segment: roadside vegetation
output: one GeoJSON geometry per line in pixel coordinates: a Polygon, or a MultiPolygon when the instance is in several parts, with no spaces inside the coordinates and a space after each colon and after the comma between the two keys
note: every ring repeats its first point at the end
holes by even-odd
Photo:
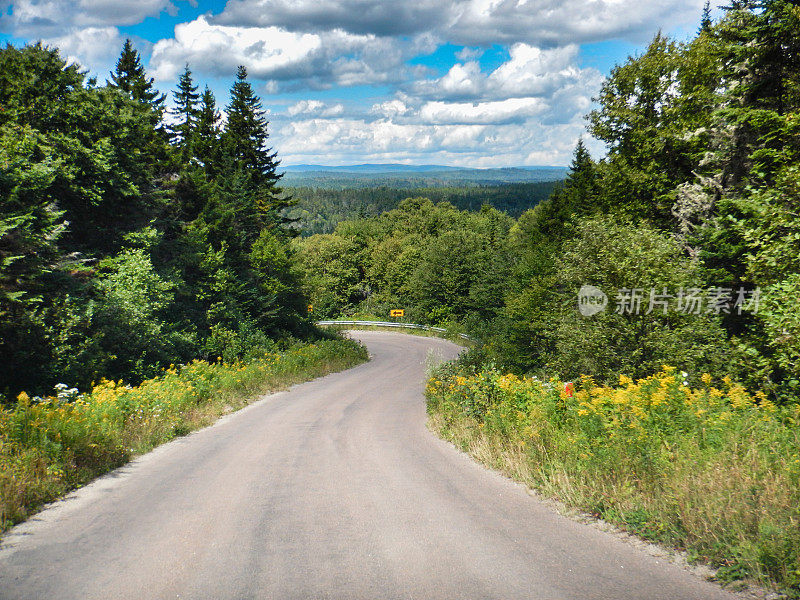
{"type": "Polygon", "coordinates": [[[83,390],[102,377],[136,384],[168,365],[257,347],[270,340],[315,339],[289,248],[289,240],[295,233],[281,212],[289,204],[278,187],[277,156],[268,146],[267,118],[242,66],[237,72],[225,110],[226,128],[211,90],[200,91],[187,66],[174,93],[175,108],[166,112],[164,95],[155,90],[133,45],[127,41],[106,84],[87,78],[79,65],[66,63],[57,50],[40,44],[0,49],[0,268],[0,397],[11,403],[21,391],[42,396],[60,381],[83,390]]]}
{"type": "Polygon", "coordinates": [[[752,394],[729,379],[714,384],[710,375],[702,374],[700,386],[688,386],[684,374],[669,366],[651,376],[635,380],[622,376],[617,385],[598,385],[588,376],[567,387],[562,381],[519,377],[492,369],[476,371],[449,365],[434,373],[427,386],[428,408],[432,429],[488,466],[498,469],[544,495],[617,525],[648,540],[686,550],[690,557],[718,567],[717,576],[721,581],[750,577],[800,593],[800,405],[776,406],[760,392],[752,394]]]}
{"type": "Polygon", "coordinates": [[[147,451],[158,445],[212,423],[219,416],[242,407],[260,394],[286,388],[290,385],[350,367],[367,360],[366,350],[355,342],[339,339],[329,339],[310,344],[295,344],[285,349],[251,349],[245,358],[227,362],[221,357],[213,362],[195,360],[185,365],[170,365],[158,376],[144,381],[134,387],[119,381],[102,380],[85,393],[59,383],[51,396],[31,397],[22,392],[13,406],[0,411],[0,532],[27,517],[42,505],[147,451]]]}

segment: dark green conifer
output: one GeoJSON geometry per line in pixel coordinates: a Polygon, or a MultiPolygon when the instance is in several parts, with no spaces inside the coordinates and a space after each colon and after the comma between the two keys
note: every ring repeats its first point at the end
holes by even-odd
{"type": "Polygon", "coordinates": [[[177,118],[170,128],[172,142],[180,148],[183,161],[187,162],[191,156],[191,148],[194,142],[194,136],[197,126],[199,111],[197,104],[200,96],[197,92],[198,86],[194,85],[188,63],[180,77],[177,89],[173,93],[175,107],[170,112],[177,118]]]}
{"type": "Polygon", "coordinates": [[[146,78],[146,72],[141,62],[141,58],[138,51],[134,48],[130,39],[126,39],[114,71],[110,73],[111,80],[108,84],[126,93],[134,100],[152,105],[156,110],[162,110],[165,96],[153,87],[154,78],[146,78]]]}

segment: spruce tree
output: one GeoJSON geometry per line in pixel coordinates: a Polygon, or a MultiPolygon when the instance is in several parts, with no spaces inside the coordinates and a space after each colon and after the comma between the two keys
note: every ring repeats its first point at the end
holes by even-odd
{"type": "Polygon", "coordinates": [[[128,37],[124,44],[114,71],[110,73],[111,78],[110,85],[119,89],[127,94],[133,99],[140,102],[150,104],[154,109],[162,110],[165,96],[157,91],[153,86],[154,78],[146,78],[146,72],[141,62],[140,56],[128,37]]]}
{"type": "Polygon", "coordinates": [[[267,145],[268,134],[267,129],[268,122],[260,100],[247,80],[247,69],[243,66],[239,66],[236,81],[231,88],[231,101],[226,109],[227,124],[223,137],[223,148],[226,160],[233,164],[235,168],[247,171],[253,184],[260,188],[272,188],[279,178],[275,171],[279,163],[276,159],[276,155],[267,145]]]}
{"type": "Polygon", "coordinates": [[[194,133],[197,127],[198,113],[197,103],[199,98],[197,91],[198,87],[193,82],[189,65],[187,64],[183,73],[180,77],[177,89],[173,93],[175,108],[170,111],[177,119],[170,127],[172,142],[180,148],[183,162],[187,162],[191,156],[191,148],[193,144],[194,133]]]}
{"type": "Polygon", "coordinates": [[[699,32],[700,33],[706,33],[710,32],[712,24],[712,20],[710,14],[710,4],[709,0],[706,0],[703,10],[699,32]]]}
{"type": "Polygon", "coordinates": [[[216,101],[213,93],[207,85],[201,96],[197,116],[193,152],[194,156],[204,168],[208,176],[214,178],[219,165],[220,151],[220,130],[219,126],[220,114],[217,109],[216,101]]]}

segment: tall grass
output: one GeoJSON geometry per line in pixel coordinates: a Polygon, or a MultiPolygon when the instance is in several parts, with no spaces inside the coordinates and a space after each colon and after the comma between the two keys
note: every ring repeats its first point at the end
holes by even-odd
{"type": "Polygon", "coordinates": [[[83,396],[61,384],[53,397],[32,399],[22,392],[14,406],[0,411],[0,532],[22,520],[43,504],[107,471],[125,463],[133,456],[147,451],[162,443],[210,423],[220,415],[245,405],[254,396],[355,365],[367,359],[366,349],[354,342],[343,340],[325,340],[314,344],[301,345],[279,353],[270,352],[246,361],[232,363],[195,361],[187,365],[172,366],[160,376],[131,387],[118,382],[104,380],[83,396]]]}
{"type": "Polygon", "coordinates": [[[426,387],[432,428],[487,464],[501,470],[549,496],[613,522],[648,539],[687,550],[690,555],[719,567],[718,578],[727,579],[750,577],[784,586],[800,597],[800,405],[777,407],[759,393],[752,395],[728,379],[715,388],[706,374],[701,388],[689,388],[682,374],[668,367],[656,375],[636,381],[621,377],[619,387],[598,386],[588,377],[576,383],[574,392],[561,382],[519,378],[489,369],[471,375],[450,364],[436,371],[426,387]]]}

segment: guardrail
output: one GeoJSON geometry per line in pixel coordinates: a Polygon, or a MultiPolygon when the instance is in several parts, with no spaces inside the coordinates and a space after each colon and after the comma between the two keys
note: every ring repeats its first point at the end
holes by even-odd
{"type": "MultiPolygon", "coordinates": [[[[319,326],[329,325],[369,326],[382,327],[418,329],[443,333],[448,333],[447,329],[443,328],[417,324],[392,322],[370,321],[362,321],[350,320],[346,321],[336,320],[325,320],[316,322],[319,326]]],[[[463,333],[459,333],[458,336],[466,340],[475,341],[475,339],[463,333]]]]}

